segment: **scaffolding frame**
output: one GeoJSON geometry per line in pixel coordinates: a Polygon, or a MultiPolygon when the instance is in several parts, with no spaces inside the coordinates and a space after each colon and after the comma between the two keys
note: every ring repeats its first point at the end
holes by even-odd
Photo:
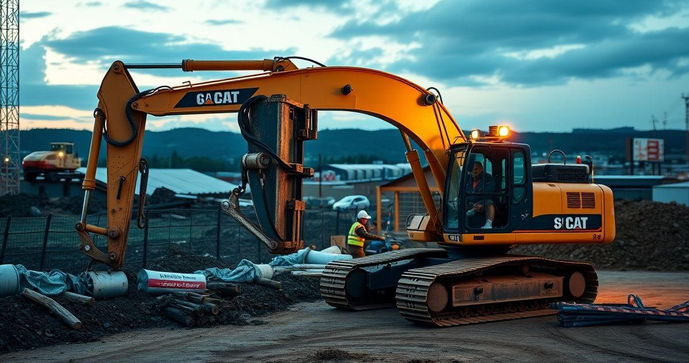
{"type": "Polygon", "coordinates": [[[0,0],[0,129],[0,161],[1,165],[0,172],[0,195],[11,194],[20,194],[20,169],[21,165],[20,154],[19,88],[19,50],[20,45],[19,28],[19,0],[0,0]]]}

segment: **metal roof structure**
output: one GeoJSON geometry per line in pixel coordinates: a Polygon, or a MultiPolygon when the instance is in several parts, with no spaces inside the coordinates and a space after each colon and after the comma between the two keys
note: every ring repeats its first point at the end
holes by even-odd
{"type": "Polygon", "coordinates": [[[654,189],[659,188],[689,188],[689,182],[682,182],[678,183],[675,183],[662,185],[654,186],[654,189]]]}
{"type": "MultiPolygon", "coordinates": [[[[236,186],[236,185],[207,175],[190,169],[167,169],[151,168],[149,171],[148,185],[146,191],[150,196],[156,188],[163,187],[168,189],[178,194],[196,195],[215,194],[229,194],[236,186]]],[[[101,183],[106,184],[107,178],[107,169],[98,167],[96,173],[96,180],[101,183]]],[[[135,193],[138,195],[139,191],[139,181],[137,180],[135,193]]],[[[86,173],[86,168],[79,168],[78,171],[82,173],[86,173]]]]}

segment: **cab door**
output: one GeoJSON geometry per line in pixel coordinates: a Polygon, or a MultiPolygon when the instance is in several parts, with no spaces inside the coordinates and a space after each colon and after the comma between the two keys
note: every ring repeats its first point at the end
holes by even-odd
{"type": "Polygon", "coordinates": [[[524,145],[518,148],[511,148],[511,171],[512,169],[510,184],[510,230],[514,231],[533,217],[533,188],[531,172],[530,147],[524,145]]]}

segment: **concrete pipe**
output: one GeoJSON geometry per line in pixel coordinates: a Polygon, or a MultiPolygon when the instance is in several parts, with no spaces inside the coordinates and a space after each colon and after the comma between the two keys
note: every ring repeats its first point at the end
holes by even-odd
{"type": "Polygon", "coordinates": [[[261,278],[270,279],[274,276],[274,271],[273,267],[267,264],[256,264],[255,266],[257,267],[260,272],[260,276],[261,278]]]}
{"type": "Polygon", "coordinates": [[[19,293],[20,281],[20,277],[18,272],[15,266],[11,264],[4,264],[0,266],[0,297],[11,296],[15,295],[19,293]]]}
{"type": "Polygon", "coordinates": [[[104,271],[89,271],[87,274],[88,283],[92,288],[92,296],[97,299],[118,297],[123,296],[128,292],[128,281],[127,277],[123,271],[116,271],[112,272],[104,271]]]}

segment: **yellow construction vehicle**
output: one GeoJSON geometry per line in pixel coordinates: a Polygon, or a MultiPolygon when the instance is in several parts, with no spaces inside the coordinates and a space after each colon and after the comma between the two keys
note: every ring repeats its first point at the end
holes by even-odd
{"type": "MultiPolygon", "coordinates": [[[[321,294],[328,304],[345,309],[356,310],[396,305],[402,315],[410,321],[439,326],[448,326],[550,314],[546,304],[558,301],[593,302],[597,293],[597,274],[590,264],[506,254],[513,245],[539,243],[602,244],[612,242],[616,233],[611,189],[592,183],[592,162],[531,165],[529,145],[509,142],[508,126],[491,126],[486,133],[474,129],[467,138],[436,94],[403,78],[380,71],[351,67],[313,67],[299,70],[289,57],[255,61],[184,61],[179,64],[125,64],[119,60],[110,67],[101,85],[87,170],[83,185],[85,196],[81,220],[76,226],[81,239],[81,250],[93,259],[119,269],[124,260],[137,174],[141,172],[144,185],[149,171],[141,153],[146,116],[238,112],[240,131],[248,143],[248,152],[242,159],[243,183],[222,206],[274,253],[289,253],[303,247],[303,221],[302,180],[313,175],[313,169],[304,166],[304,142],[317,138],[317,112],[331,110],[358,112],[380,118],[398,128],[427,213],[410,218],[406,229],[411,240],[438,243],[442,248],[403,249],[349,261],[328,263],[321,281],[321,294]],[[128,70],[142,68],[180,68],[184,71],[222,71],[255,70],[263,73],[139,92],[128,70]],[[95,171],[102,138],[107,141],[108,223],[106,228],[86,224],[86,214],[90,192],[95,186],[95,171]],[[417,153],[410,140],[420,146],[442,196],[442,204],[435,205],[417,153]],[[249,183],[259,224],[250,222],[239,211],[237,199],[249,183]],[[99,251],[91,240],[89,232],[108,236],[108,252],[99,251]]],[[[137,223],[141,228],[145,222],[140,201],[137,223]]]]}
{"type": "Polygon", "coordinates": [[[69,172],[73,172],[81,166],[81,160],[76,152],[74,144],[69,142],[51,142],[51,151],[40,151],[32,152],[23,159],[22,165],[24,181],[34,181],[38,175],[43,174],[46,180],[54,182],[60,179],[60,173],[69,172]]]}

